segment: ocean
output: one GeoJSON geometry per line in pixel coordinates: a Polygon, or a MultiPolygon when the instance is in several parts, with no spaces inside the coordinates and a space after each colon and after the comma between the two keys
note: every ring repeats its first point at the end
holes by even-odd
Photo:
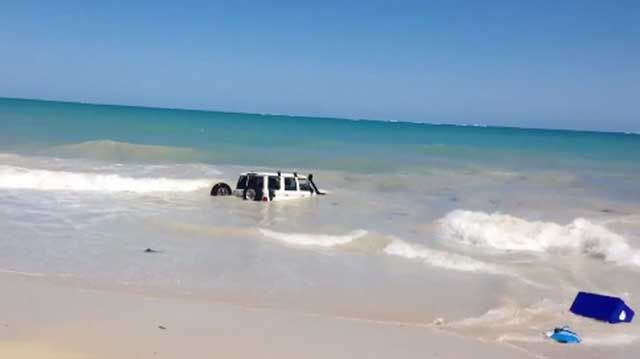
{"type": "Polygon", "coordinates": [[[539,333],[564,323],[580,328],[586,343],[597,345],[626,345],[640,340],[640,328],[634,324],[613,327],[570,315],[568,309],[577,291],[585,290],[623,297],[632,307],[640,308],[640,135],[635,134],[424,124],[393,121],[374,121],[114,106],[0,98],[0,271],[43,277],[89,287],[157,293],[364,320],[437,327],[450,332],[529,348],[545,340],[539,333]],[[329,195],[282,203],[249,203],[233,197],[210,197],[209,190],[217,182],[235,183],[238,173],[249,170],[313,172],[316,183],[329,195]],[[153,248],[159,253],[144,253],[145,248],[153,248]]]}

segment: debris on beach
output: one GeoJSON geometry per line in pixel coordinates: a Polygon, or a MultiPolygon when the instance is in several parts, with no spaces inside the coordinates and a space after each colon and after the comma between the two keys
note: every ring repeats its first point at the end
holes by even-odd
{"type": "Polygon", "coordinates": [[[167,328],[161,325],[159,325],[158,328],[162,330],[166,330],[167,328]]]}
{"type": "Polygon", "coordinates": [[[563,327],[556,327],[552,331],[545,333],[547,337],[559,343],[566,344],[577,344],[581,343],[581,339],[579,335],[575,332],[571,330],[567,325],[563,327]]]}
{"type": "Polygon", "coordinates": [[[625,302],[620,298],[585,292],[579,292],[574,300],[570,310],[574,314],[594,319],[611,323],[631,322],[635,314],[633,310],[625,304],[625,302]]]}
{"type": "Polygon", "coordinates": [[[151,248],[146,248],[148,249],[144,250],[144,253],[159,253],[162,251],[155,250],[151,248]]]}

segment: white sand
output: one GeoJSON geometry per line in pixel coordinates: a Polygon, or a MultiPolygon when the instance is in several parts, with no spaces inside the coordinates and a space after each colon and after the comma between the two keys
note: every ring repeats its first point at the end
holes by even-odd
{"type": "Polygon", "coordinates": [[[495,343],[485,343],[445,333],[436,329],[358,321],[268,309],[250,308],[221,303],[99,290],[89,290],[36,278],[10,274],[0,274],[0,309],[0,358],[200,358],[211,357],[234,358],[440,358],[482,357],[499,358],[533,357],[522,351],[495,343]]]}

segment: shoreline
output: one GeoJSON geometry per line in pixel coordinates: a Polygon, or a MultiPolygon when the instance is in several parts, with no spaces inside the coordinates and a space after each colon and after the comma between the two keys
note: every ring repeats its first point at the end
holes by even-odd
{"type": "Polygon", "coordinates": [[[72,284],[53,281],[43,277],[30,277],[18,274],[0,273],[0,285],[3,289],[0,303],[3,313],[0,319],[0,356],[14,359],[81,358],[93,359],[108,358],[168,358],[221,356],[225,357],[278,358],[425,358],[450,357],[463,358],[480,357],[503,358],[571,358],[630,357],[640,352],[640,346],[636,344],[622,347],[567,346],[548,342],[517,345],[507,342],[484,341],[441,330],[436,326],[386,322],[357,319],[209,301],[196,298],[173,297],[112,290],[83,288],[72,284]]]}
{"type": "Polygon", "coordinates": [[[45,278],[31,278],[15,274],[0,273],[0,284],[4,290],[0,302],[4,314],[0,320],[0,357],[23,358],[153,358],[202,357],[209,355],[237,357],[322,358],[378,357],[382,358],[445,357],[470,357],[480,353],[484,356],[496,358],[535,357],[520,350],[496,343],[483,342],[431,328],[327,316],[268,308],[255,308],[225,303],[201,301],[98,289],[86,289],[49,281],[45,278]]]}

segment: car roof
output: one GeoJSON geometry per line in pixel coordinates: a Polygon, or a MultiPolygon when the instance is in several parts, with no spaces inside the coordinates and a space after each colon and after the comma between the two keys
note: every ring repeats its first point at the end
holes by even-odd
{"type": "Polygon", "coordinates": [[[282,172],[265,172],[253,171],[251,172],[244,172],[239,175],[244,176],[248,175],[267,176],[277,176],[279,175],[285,177],[296,177],[300,179],[305,179],[308,177],[307,176],[294,173],[282,172]]]}

